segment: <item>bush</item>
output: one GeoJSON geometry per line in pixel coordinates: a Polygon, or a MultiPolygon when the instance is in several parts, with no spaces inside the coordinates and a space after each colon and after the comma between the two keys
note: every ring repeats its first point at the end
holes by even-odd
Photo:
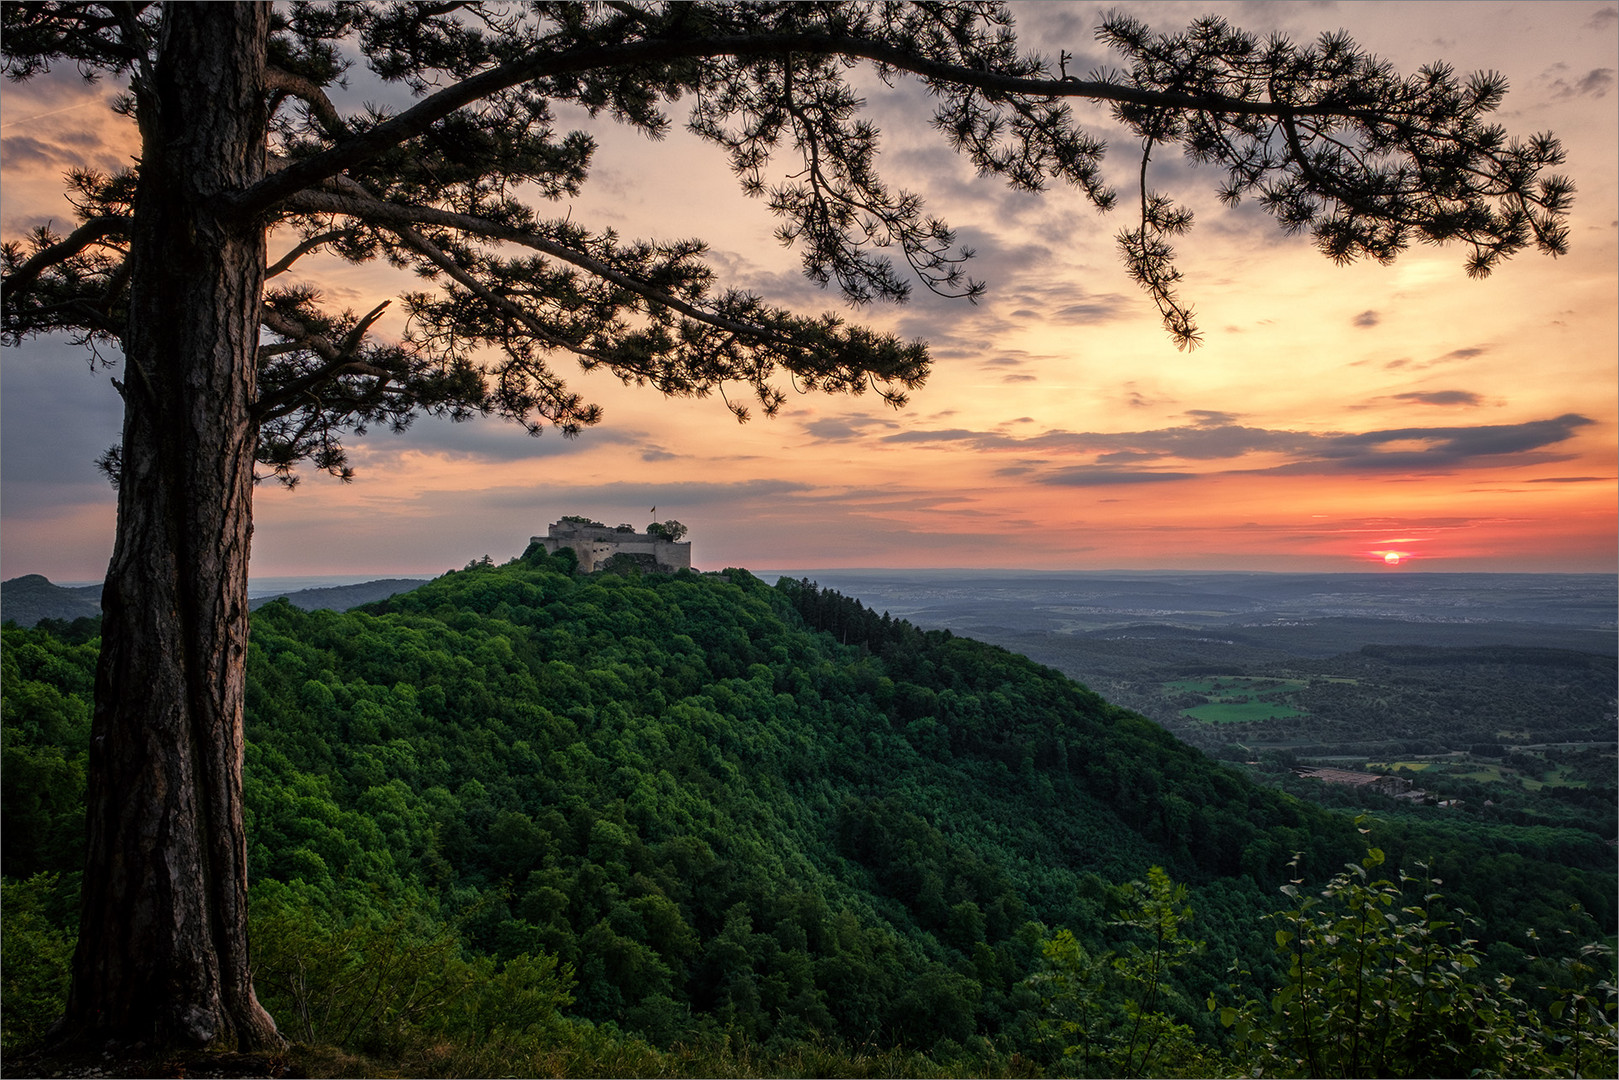
{"type": "Polygon", "coordinates": [[[40,1040],[64,1011],[76,936],[54,924],[47,914],[55,905],[60,884],[56,874],[39,874],[22,881],[0,880],[0,905],[4,911],[3,935],[0,939],[0,1000],[5,1005],[0,1015],[0,1051],[11,1052],[40,1040]]]}
{"type": "Polygon", "coordinates": [[[443,1041],[489,1061],[515,1062],[538,1051],[543,1037],[561,1026],[560,1011],[571,1003],[572,974],[553,957],[521,955],[501,965],[486,957],[466,960],[453,930],[410,911],[344,919],[327,916],[289,889],[276,887],[256,896],[252,914],[256,990],[284,1035],[297,1040],[396,1060],[414,1056],[443,1041]]]}
{"type": "Polygon", "coordinates": [[[1282,888],[1296,906],[1276,915],[1275,947],[1288,964],[1287,982],[1272,993],[1269,1001],[1222,1007],[1213,993],[1207,1003],[1246,1051],[1246,1068],[1268,1075],[1336,1076],[1552,1076],[1611,1075],[1615,1053],[1612,954],[1604,944],[1591,945],[1562,967],[1560,985],[1540,988],[1552,996],[1546,1017],[1514,993],[1511,978],[1483,979],[1477,973],[1482,958],[1464,929],[1471,920],[1463,912],[1446,919],[1435,879],[1399,874],[1399,883],[1372,875],[1384,862],[1383,852],[1373,847],[1359,864],[1349,864],[1317,897],[1302,894],[1299,879],[1282,888]]]}

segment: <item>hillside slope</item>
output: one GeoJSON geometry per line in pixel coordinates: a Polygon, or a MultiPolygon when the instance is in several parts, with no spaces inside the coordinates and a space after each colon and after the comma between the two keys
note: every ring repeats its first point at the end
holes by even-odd
{"type": "Polygon", "coordinates": [[[411,591],[423,584],[422,579],[414,578],[379,579],[347,585],[304,589],[253,599],[249,606],[254,609],[282,598],[295,607],[307,611],[323,609],[341,611],[388,598],[399,593],[411,591]]]}
{"type": "MultiPolygon", "coordinates": [[[[276,965],[308,962],[291,939],[318,931],[329,943],[361,926],[415,926],[450,934],[463,954],[509,967],[552,956],[572,970],[572,1015],[638,1032],[660,1046],[717,1032],[776,1047],[815,1041],[1041,1054],[1040,1001],[1025,979],[1042,966],[1042,943],[1060,926],[1097,951],[1123,941],[1114,886],[1160,866],[1190,885],[1196,933],[1209,947],[1176,975],[1165,1002],[1205,1040],[1219,1035],[1201,1000],[1242,959],[1252,992],[1275,983],[1268,913],[1297,853],[1305,876],[1320,882],[1365,848],[1354,822],[1254,783],[1046,667],[992,646],[892,620],[802,581],[769,586],[745,573],[574,577],[544,555],[499,567],[469,568],[357,612],[303,611],[278,601],[255,612],[249,666],[247,786],[251,871],[260,923],[261,993],[277,1016],[299,1011],[276,965]]],[[[75,870],[74,799],[82,799],[92,646],[69,646],[37,631],[6,631],[4,872],[10,877],[75,870]]],[[[1437,833],[1394,821],[1371,826],[1396,863],[1413,853],[1435,862],[1451,894],[1484,918],[1486,941],[1585,929],[1568,911],[1578,901],[1612,932],[1612,852],[1588,834],[1542,830],[1437,833]]],[[[1491,962],[1525,962],[1510,945],[1491,962]]]]}

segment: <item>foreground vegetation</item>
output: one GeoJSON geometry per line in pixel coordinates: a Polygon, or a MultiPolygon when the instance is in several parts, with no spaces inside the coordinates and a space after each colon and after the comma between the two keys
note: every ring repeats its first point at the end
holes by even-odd
{"type": "MultiPolygon", "coordinates": [[[[572,576],[567,559],[534,554],[503,567],[476,565],[409,594],[344,615],[270,604],[253,616],[246,776],[257,989],[286,1035],[319,1050],[310,1071],[554,1075],[1135,1075],[1445,1073],[1459,1060],[1496,1075],[1600,1074],[1612,1068],[1611,960],[1599,946],[1615,925],[1613,850],[1586,829],[1385,817],[1362,822],[1253,782],[1054,672],[999,649],[895,621],[803,581],[768,586],[745,573],[572,576]]],[[[4,631],[4,1048],[36,1041],[61,1005],[82,850],[83,774],[95,625],[4,631]]]]}

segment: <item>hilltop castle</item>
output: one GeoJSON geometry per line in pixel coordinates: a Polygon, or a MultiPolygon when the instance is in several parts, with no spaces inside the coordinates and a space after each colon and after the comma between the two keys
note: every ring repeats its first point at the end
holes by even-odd
{"type": "Polygon", "coordinates": [[[691,568],[690,543],[673,541],[664,536],[634,531],[633,527],[626,525],[610,527],[601,523],[574,518],[565,518],[549,526],[547,536],[531,538],[531,543],[541,545],[549,555],[564,548],[571,549],[577,557],[579,570],[588,573],[601,568],[616,555],[629,556],[650,569],[666,572],[691,568]]]}

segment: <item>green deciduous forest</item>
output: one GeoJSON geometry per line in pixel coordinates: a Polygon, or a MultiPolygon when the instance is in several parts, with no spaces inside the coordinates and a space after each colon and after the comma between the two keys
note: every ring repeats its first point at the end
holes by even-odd
{"type": "MultiPolygon", "coordinates": [[[[776,1075],[1452,1075],[1458,1061],[1482,1075],[1612,1075],[1615,852],[1588,829],[1340,813],[1258,783],[1054,671],[999,648],[893,619],[804,580],[768,585],[742,570],[645,576],[633,566],[581,578],[568,560],[534,551],[502,567],[479,562],[410,593],[343,614],[270,603],[253,614],[245,764],[255,978],[260,997],[314,1073],[776,1075]]],[[[83,621],[4,631],[4,1048],[11,1054],[38,1041],[61,1008],[73,944],[96,624],[83,621]]]]}

